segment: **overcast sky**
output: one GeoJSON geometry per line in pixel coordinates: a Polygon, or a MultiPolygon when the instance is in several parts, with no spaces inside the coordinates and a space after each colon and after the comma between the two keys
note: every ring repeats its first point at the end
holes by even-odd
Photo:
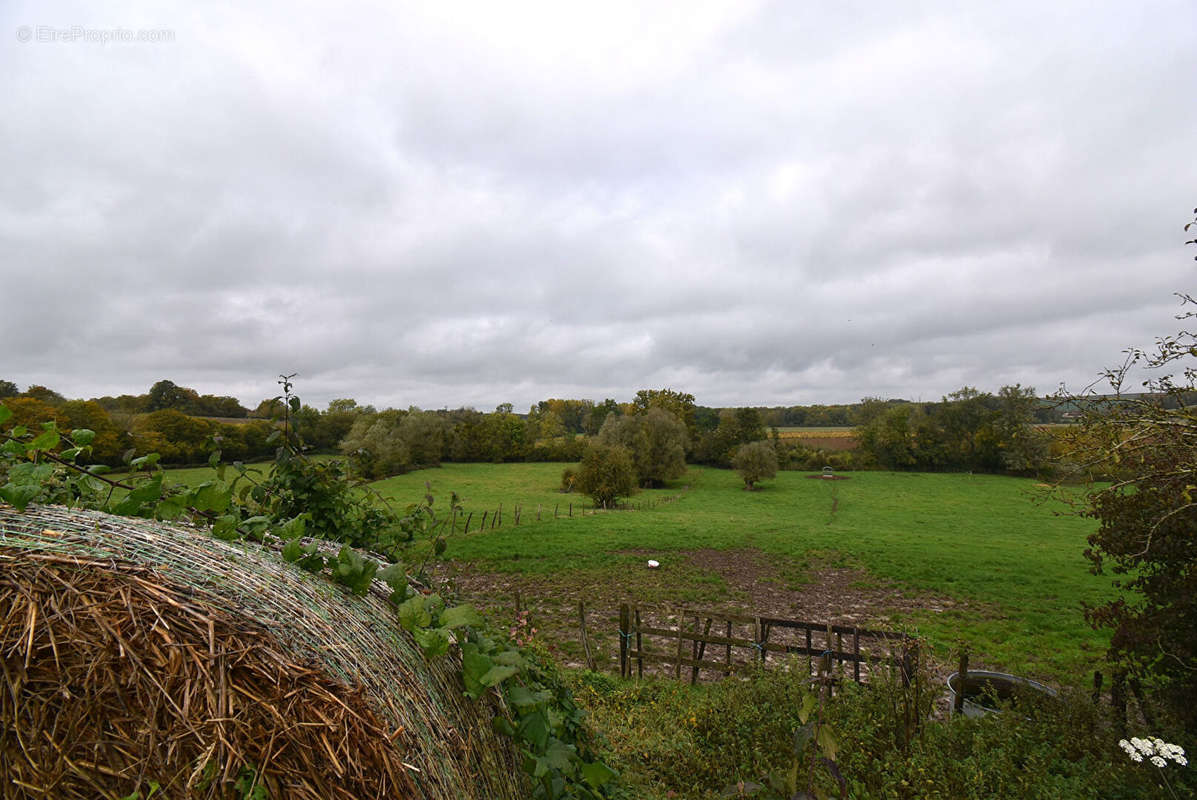
{"type": "Polygon", "coordinates": [[[383,407],[527,406],[547,396],[629,400],[638,388],[667,386],[693,393],[701,405],[851,403],[865,396],[935,399],[964,385],[1083,386],[1126,348],[1177,329],[1175,291],[1192,291],[1197,247],[1183,245],[1197,194],[1197,4],[1185,2],[1047,3],[546,2],[208,3],[8,2],[0,10],[0,379],[48,385],[71,397],[144,392],[159,378],[252,404],[274,393],[277,373],[298,372],[297,391],[315,406],[344,395],[383,407]],[[132,41],[98,41],[115,28],[132,41]]]}

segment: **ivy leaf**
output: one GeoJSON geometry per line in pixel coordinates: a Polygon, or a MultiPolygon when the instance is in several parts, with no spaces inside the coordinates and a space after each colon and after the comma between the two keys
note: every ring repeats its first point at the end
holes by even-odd
{"type": "Polygon", "coordinates": [[[591,762],[581,764],[581,771],[583,779],[592,786],[596,788],[600,788],[609,782],[619,774],[602,762],[591,762]]]}
{"type": "Polygon", "coordinates": [[[470,625],[477,626],[483,624],[483,619],[471,605],[459,605],[447,609],[440,615],[440,626],[450,629],[454,629],[470,625]]]}
{"type": "Polygon", "coordinates": [[[427,657],[438,657],[447,653],[449,646],[449,632],[442,628],[421,628],[413,632],[413,636],[427,657]]]}

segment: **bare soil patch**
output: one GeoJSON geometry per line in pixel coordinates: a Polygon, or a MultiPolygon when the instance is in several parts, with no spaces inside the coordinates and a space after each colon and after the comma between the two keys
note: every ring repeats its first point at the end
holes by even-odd
{"type": "Polygon", "coordinates": [[[620,603],[638,603],[644,606],[677,607],[786,618],[851,626],[895,629],[914,611],[939,613],[962,605],[957,600],[928,593],[912,593],[856,567],[766,553],[755,549],[718,550],[703,549],[684,551],[613,551],[611,567],[545,575],[490,572],[468,564],[443,574],[463,596],[501,624],[512,625],[519,607],[529,612],[538,638],[569,666],[583,666],[578,609],[579,600],[586,604],[588,633],[600,667],[613,669],[618,650],[618,616],[620,603]],[[658,569],[647,567],[649,557],[661,561],[658,569]]]}

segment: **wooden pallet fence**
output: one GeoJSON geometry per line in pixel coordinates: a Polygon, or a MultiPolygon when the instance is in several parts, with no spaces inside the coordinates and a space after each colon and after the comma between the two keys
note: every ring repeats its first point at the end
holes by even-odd
{"type": "Polygon", "coordinates": [[[820,672],[820,661],[839,678],[864,683],[870,671],[880,666],[900,669],[904,679],[914,674],[917,663],[917,644],[913,638],[903,633],[779,618],[690,609],[675,610],[670,614],[671,624],[654,624],[648,617],[659,618],[661,611],[624,603],[620,609],[619,645],[621,677],[631,677],[633,670],[642,678],[646,664],[664,666],[678,680],[687,669],[692,685],[697,682],[703,669],[723,677],[767,667],[771,654],[776,664],[791,656],[805,657],[808,674],[820,672]]]}

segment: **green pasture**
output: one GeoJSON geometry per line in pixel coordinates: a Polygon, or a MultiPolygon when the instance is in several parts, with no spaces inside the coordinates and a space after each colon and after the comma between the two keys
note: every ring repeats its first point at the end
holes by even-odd
{"type": "MultiPolygon", "coordinates": [[[[430,486],[438,511],[446,512],[451,492],[459,494],[462,510],[446,556],[452,563],[489,573],[588,588],[588,603],[615,604],[627,597],[605,597],[603,587],[631,586],[644,601],[681,601],[697,605],[730,599],[720,578],[683,565],[685,552],[703,549],[726,551],[756,550],[781,569],[786,583],[802,584],[807,571],[823,564],[867,569],[871,579],[915,596],[927,593],[956,600],[957,607],[893,615],[897,621],[928,637],[942,657],[963,641],[977,663],[1067,683],[1086,682],[1106,644],[1105,634],[1091,630],[1082,619],[1081,602],[1097,602],[1111,594],[1110,577],[1090,575],[1083,552],[1094,522],[1074,516],[1033,480],[990,475],[854,472],[844,481],[811,480],[802,472],[783,472],[754,492],[745,492],[735,472],[695,466],[666,488],[639,492],[633,500],[642,510],[594,512],[588,497],[559,492],[562,463],[452,464],[377,481],[372,486],[399,506],[418,501],[430,486]],[[651,572],[642,568],[646,557],[658,558],[663,567],[651,572]],[[502,505],[502,526],[492,530],[493,514],[502,505]],[[523,507],[519,526],[514,525],[515,505],[523,507]],[[487,530],[479,531],[483,511],[488,513],[487,530]],[[470,534],[461,532],[470,518],[470,534]]],[[[194,485],[212,476],[210,468],[170,469],[167,480],[194,485]]]]}
{"type": "MultiPolygon", "coordinates": [[[[1110,594],[1110,578],[1090,575],[1083,553],[1093,522],[1076,517],[1032,480],[987,475],[856,472],[843,481],[810,480],[800,472],[782,472],[757,492],[745,492],[735,472],[694,466],[668,488],[642,492],[633,499],[638,503],[681,494],[681,500],[646,510],[577,515],[582,496],[557,492],[562,464],[448,465],[377,482],[379,492],[405,503],[417,500],[429,482],[438,503],[456,490],[467,512],[475,511],[473,533],[453,537],[446,557],[495,573],[512,573],[552,580],[577,573],[593,586],[642,568],[646,550],[663,563],[660,571],[643,573],[648,595],[658,583],[694,579],[693,570],[672,569],[671,551],[755,549],[774,557],[792,573],[800,573],[812,554],[819,560],[866,568],[879,582],[895,584],[912,593],[929,592],[963,602],[964,608],[917,612],[902,620],[927,636],[943,655],[962,640],[978,662],[1066,682],[1083,682],[1106,643],[1103,635],[1088,629],[1079,604],[1098,601],[1110,594]],[[505,523],[497,530],[476,531],[482,510],[494,511],[502,502],[505,523]],[[575,503],[574,519],[551,519],[554,505],[562,516],[568,502],[575,503]],[[524,507],[520,526],[513,526],[510,513],[516,503],[524,507]],[[537,504],[541,505],[543,522],[534,522],[537,504]]],[[[719,592],[718,582],[706,582],[697,592],[719,592]]],[[[787,579],[802,581],[802,574],[788,574],[787,579]]]]}

